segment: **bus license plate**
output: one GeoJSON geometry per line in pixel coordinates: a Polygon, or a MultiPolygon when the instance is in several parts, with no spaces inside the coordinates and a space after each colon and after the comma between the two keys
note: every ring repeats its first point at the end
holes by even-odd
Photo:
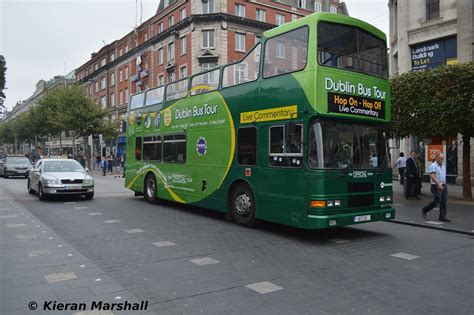
{"type": "Polygon", "coordinates": [[[354,222],[359,222],[370,221],[371,219],[371,215],[366,215],[362,216],[358,216],[354,217],[354,222]]]}

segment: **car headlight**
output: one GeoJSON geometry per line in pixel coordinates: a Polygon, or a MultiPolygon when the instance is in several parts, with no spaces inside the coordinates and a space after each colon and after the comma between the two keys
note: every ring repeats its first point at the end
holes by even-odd
{"type": "Polygon", "coordinates": [[[87,186],[94,185],[94,181],[93,178],[88,177],[90,178],[85,178],[83,182],[84,185],[89,185],[87,186]]]}
{"type": "Polygon", "coordinates": [[[45,180],[47,185],[49,186],[54,185],[61,185],[61,184],[60,180],[56,179],[47,179],[45,180]]]}

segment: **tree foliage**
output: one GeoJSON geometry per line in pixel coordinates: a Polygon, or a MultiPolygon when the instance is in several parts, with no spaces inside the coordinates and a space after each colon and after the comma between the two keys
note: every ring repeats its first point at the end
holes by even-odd
{"type": "MultiPolygon", "coordinates": [[[[0,108],[4,108],[4,105],[3,105],[5,97],[4,91],[6,83],[6,63],[5,59],[3,55],[0,55],[0,108]]],[[[0,112],[1,114],[1,110],[0,112]]]]}
{"type": "Polygon", "coordinates": [[[474,136],[474,62],[462,64],[439,67],[429,71],[410,72],[402,74],[392,79],[392,134],[400,138],[408,137],[412,134],[422,137],[443,136],[455,137],[459,134],[474,136]]]}

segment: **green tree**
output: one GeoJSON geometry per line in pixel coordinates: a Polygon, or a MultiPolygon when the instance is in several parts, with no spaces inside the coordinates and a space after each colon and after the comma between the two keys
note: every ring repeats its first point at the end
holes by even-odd
{"type": "Polygon", "coordinates": [[[429,71],[404,73],[392,79],[392,113],[393,123],[391,127],[392,137],[403,138],[413,135],[421,137],[457,137],[458,133],[462,135],[463,165],[463,199],[472,199],[470,163],[470,140],[474,135],[474,62],[439,67],[429,71]]]}
{"type": "Polygon", "coordinates": [[[5,59],[3,55],[0,55],[0,107],[4,107],[3,103],[5,98],[5,95],[3,91],[5,89],[6,81],[6,63],[5,59]]]}

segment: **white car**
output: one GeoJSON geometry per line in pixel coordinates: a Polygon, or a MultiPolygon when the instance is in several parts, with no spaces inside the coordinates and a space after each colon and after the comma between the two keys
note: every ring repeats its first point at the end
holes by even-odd
{"type": "Polygon", "coordinates": [[[44,200],[51,195],[84,195],[86,199],[92,199],[94,195],[94,180],[77,161],[70,159],[39,159],[31,171],[28,180],[27,189],[30,194],[37,193],[40,200],[44,200]]]}

